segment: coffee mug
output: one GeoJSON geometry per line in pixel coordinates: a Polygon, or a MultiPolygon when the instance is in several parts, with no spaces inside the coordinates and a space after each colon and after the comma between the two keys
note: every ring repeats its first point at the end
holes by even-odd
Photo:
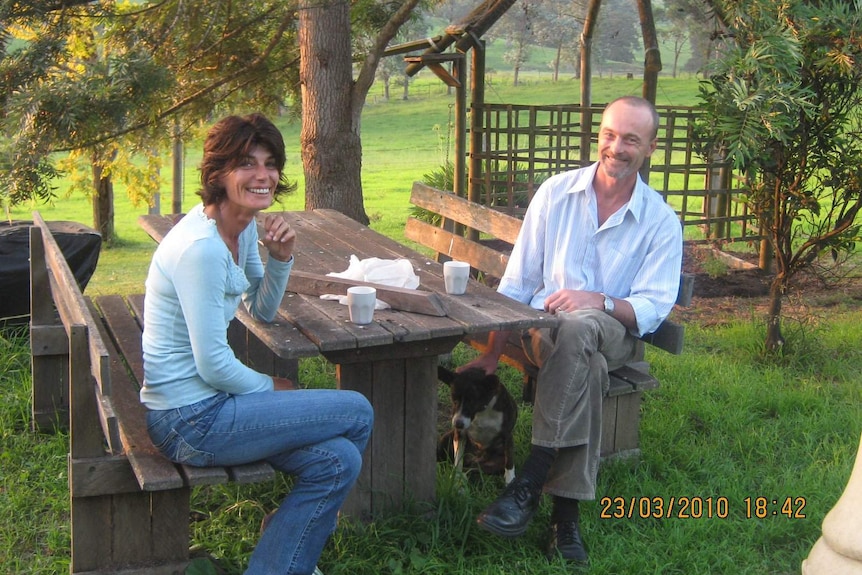
{"type": "Polygon", "coordinates": [[[376,288],[365,286],[354,286],[347,289],[347,299],[350,321],[355,324],[362,325],[372,323],[376,300],[376,288]]]}
{"type": "Polygon", "coordinates": [[[465,293],[471,268],[469,263],[461,261],[452,260],[444,263],[444,280],[446,292],[453,295],[460,295],[465,293]]]}

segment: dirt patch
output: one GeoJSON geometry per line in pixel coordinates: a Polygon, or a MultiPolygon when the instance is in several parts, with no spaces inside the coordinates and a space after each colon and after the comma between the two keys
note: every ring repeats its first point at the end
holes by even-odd
{"type": "Polygon", "coordinates": [[[725,254],[727,258],[720,258],[709,250],[686,245],[683,258],[683,271],[695,275],[694,296],[704,298],[737,297],[755,298],[768,295],[771,278],[767,272],[756,267],[756,262],[753,257],[747,254],[725,254]],[[739,264],[732,264],[733,259],[739,264]]]}
{"type": "MultiPolygon", "coordinates": [[[[709,250],[686,245],[683,258],[683,271],[695,275],[693,304],[687,308],[676,307],[672,317],[682,321],[695,321],[704,325],[711,325],[730,322],[741,317],[765,317],[772,275],[756,267],[757,253],[731,253],[719,258],[709,250]]],[[[799,272],[794,278],[783,301],[782,312],[783,317],[805,316],[843,304],[862,304],[862,277],[857,273],[841,280],[827,280],[813,273],[799,272]]]]}

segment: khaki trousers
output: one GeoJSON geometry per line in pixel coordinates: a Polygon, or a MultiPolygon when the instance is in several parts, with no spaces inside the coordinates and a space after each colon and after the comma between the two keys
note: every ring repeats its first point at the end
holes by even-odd
{"type": "Polygon", "coordinates": [[[558,453],[544,487],[546,493],[579,500],[594,500],[601,444],[602,402],[609,385],[608,371],[618,368],[635,357],[637,339],[618,321],[600,310],[581,310],[573,312],[559,312],[560,322],[556,328],[531,329],[522,333],[522,343],[526,354],[539,368],[532,425],[532,444],[557,449],[558,453]]]}

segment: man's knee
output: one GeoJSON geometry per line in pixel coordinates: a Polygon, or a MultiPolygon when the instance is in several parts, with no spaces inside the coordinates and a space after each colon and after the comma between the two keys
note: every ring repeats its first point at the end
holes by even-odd
{"type": "Polygon", "coordinates": [[[564,345],[579,345],[583,347],[597,347],[602,331],[604,312],[597,310],[580,310],[576,312],[560,314],[560,321],[557,328],[556,343],[564,345]]]}

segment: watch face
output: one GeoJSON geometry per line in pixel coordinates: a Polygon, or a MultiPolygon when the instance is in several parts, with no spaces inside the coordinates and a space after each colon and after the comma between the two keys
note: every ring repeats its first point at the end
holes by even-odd
{"type": "Polygon", "coordinates": [[[614,303],[612,299],[608,296],[604,294],[604,311],[608,313],[612,313],[614,310],[614,303]]]}

